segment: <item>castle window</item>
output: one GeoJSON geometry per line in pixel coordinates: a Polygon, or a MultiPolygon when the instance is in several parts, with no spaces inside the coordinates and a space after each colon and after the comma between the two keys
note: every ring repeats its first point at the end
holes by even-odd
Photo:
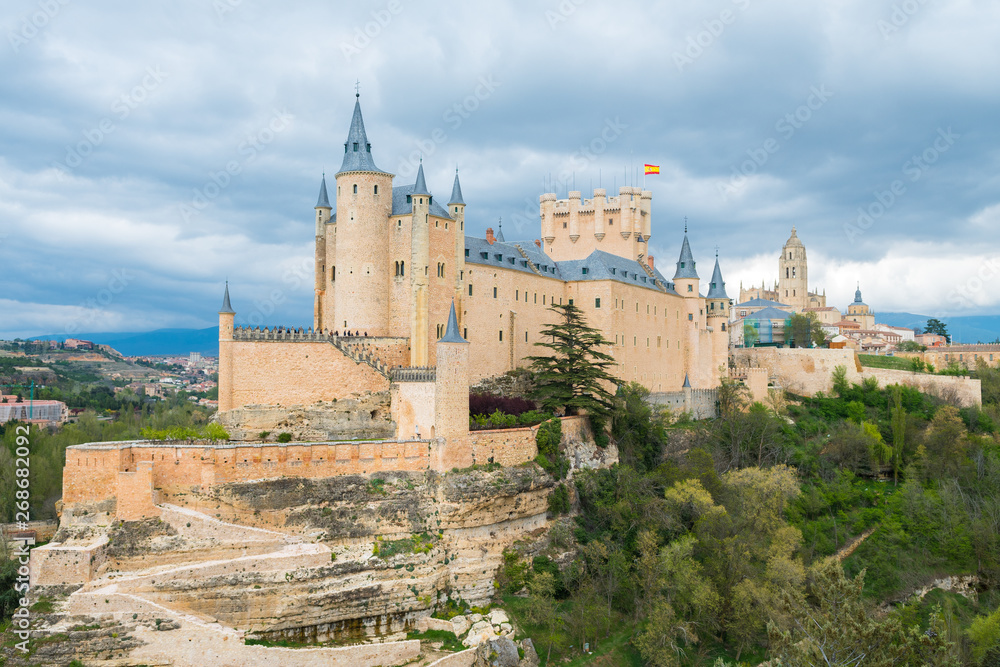
{"type": "Polygon", "coordinates": [[[681,268],[685,268],[686,263],[684,262],[680,262],[680,266],[681,268]]]}
{"type": "Polygon", "coordinates": [[[435,222],[435,227],[438,228],[439,226],[439,222],[437,219],[435,222]]]}
{"type": "Polygon", "coordinates": [[[331,268],[331,281],[335,281],[336,277],[336,270],[335,266],[331,268]]]}
{"type": "Polygon", "coordinates": [[[470,251],[467,247],[465,250],[465,257],[469,257],[470,255],[470,251]]]}
{"type": "Polygon", "coordinates": [[[481,252],[480,255],[482,259],[488,259],[488,253],[486,252],[481,252]]]}
{"type": "Polygon", "coordinates": [[[637,338],[635,335],[633,338],[633,346],[636,347],[637,347],[637,338]]]}
{"type": "Polygon", "coordinates": [[[543,305],[546,305],[546,295],[543,294],[543,305]]]}
{"type": "Polygon", "coordinates": [[[613,226],[614,223],[613,218],[609,218],[609,226],[613,226]]]}
{"type": "Polygon", "coordinates": [[[502,342],[503,340],[503,329],[499,330],[499,341],[502,342]]]}
{"type": "Polygon", "coordinates": [[[610,270],[612,275],[616,275],[616,268],[613,268],[613,266],[610,270]]]}
{"type": "Polygon", "coordinates": [[[498,289],[499,288],[495,287],[493,289],[493,296],[496,300],[498,293],[498,289]]]}
{"type": "Polygon", "coordinates": [[[406,195],[406,203],[408,204],[412,204],[412,195],[406,195]]]}
{"type": "Polygon", "coordinates": [[[359,148],[359,144],[358,142],[354,142],[353,145],[353,150],[354,152],[358,152],[359,148]]]}
{"type": "Polygon", "coordinates": [[[687,286],[687,291],[689,292],[693,292],[693,285],[689,284],[687,286]]]}
{"type": "Polygon", "coordinates": [[[661,336],[657,336],[657,348],[660,348],[661,346],[661,336]]]}
{"type": "Polygon", "coordinates": [[[582,269],[582,273],[583,275],[587,275],[589,273],[589,269],[587,267],[583,267],[582,269]]]}
{"type": "Polygon", "coordinates": [[[458,206],[454,207],[454,212],[457,213],[458,211],[458,207],[456,207],[458,206]]]}
{"type": "Polygon", "coordinates": [[[398,221],[397,219],[397,227],[401,229],[402,219],[399,219],[398,221]]]}
{"type": "Polygon", "coordinates": [[[793,297],[796,296],[796,291],[797,290],[793,289],[792,294],[793,297]]]}
{"type": "Polygon", "coordinates": [[[724,333],[726,330],[726,324],[724,321],[721,325],[721,329],[724,333]]]}
{"type": "Polygon", "coordinates": [[[519,290],[516,290],[515,295],[515,301],[519,301],[519,290]]]}
{"type": "Polygon", "coordinates": [[[439,338],[443,337],[443,325],[439,324],[437,325],[436,326],[436,334],[437,338],[439,338]]]}
{"type": "Polygon", "coordinates": [[[502,262],[503,258],[502,254],[494,254],[496,261],[501,262],[502,262]]]}
{"type": "Polygon", "coordinates": [[[357,184],[354,184],[353,187],[353,193],[356,194],[358,193],[358,188],[357,184]]]}
{"type": "MultiPolygon", "coordinates": [[[[534,293],[534,303],[537,304],[537,293],[534,293]]],[[[991,355],[991,359],[992,361],[992,357],[991,355]]]]}
{"type": "Polygon", "coordinates": [[[789,269],[790,268],[786,267],[786,279],[790,277],[789,274],[789,269]]]}
{"type": "Polygon", "coordinates": [[[371,151],[371,145],[370,143],[366,143],[366,151],[370,153],[371,151]]]}
{"type": "Polygon", "coordinates": [[[715,304],[716,303],[712,302],[710,308],[711,310],[715,310],[715,304]]]}
{"type": "Polygon", "coordinates": [[[693,321],[693,314],[689,313],[688,315],[688,319],[689,321],[693,321]]]}
{"type": "Polygon", "coordinates": [[[574,299],[569,299],[568,302],[569,305],[573,305],[574,303],[574,299]]]}
{"type": "Polygon", "coordinates": [[[467,328],[463,328],[463,338],[468,339],[467,328]]]}
{"type": "Polygon", "coordinates": [[[515,263],[515,258],[513,257],[508,258],[508,260],[511,265],[514,265],[515,263]]]}
{"type": "Polygon", "coordinates": [[[473,285],[470,283],[468,286],[468,295],[471,297],[473,294],[473,285]]]}
{"type": "Polygon", "coordinates": [[[528,342],[528,333],[529,332],[525,331],[525,342],[528,342]]]}
{"type": "Polygon", "coordinates": [[[374,185],[374,194],[377,195],[378,193],[378,184],[374,185]]]}
{"type": "Polygon", "coordinates": [[[563,227],[564,229],[567,228],[567,223],[565,222],[563,222],[563,227]]]}
{"type": "Polygon", "coordinates": [[[796,267],[792,267],[792,278],[795,278],[796,276],[796,267]]]}
{"type": "Polygon", "coordinates": [[[601,308],[601,301],[600,297],[596,297],[595,300],[595,308],[601,308]]]}

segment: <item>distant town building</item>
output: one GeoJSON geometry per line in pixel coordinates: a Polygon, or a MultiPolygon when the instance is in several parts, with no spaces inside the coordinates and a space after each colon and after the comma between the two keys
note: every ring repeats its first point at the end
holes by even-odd
{"type": "Polygon", "coordinates": [[[40,400],[20,399],[15,395],[0,395],[0,423],[5,423],[9,421],[18,421],[46,425],[57,425],[65,422],[68,413],[66,404],[60,401],[50,400],[40,400]]]}

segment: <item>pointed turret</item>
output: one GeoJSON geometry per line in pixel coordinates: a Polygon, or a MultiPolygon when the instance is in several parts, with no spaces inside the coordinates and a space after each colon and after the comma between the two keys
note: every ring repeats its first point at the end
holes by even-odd
{"type": "Polygon", "coordinates": [[[322,178],[317,204],[315,208],[325,208],[330,209],[332,208],[329,201],[328,193],[325,178],[325,172],[322,178]]]}
{"type": "Polygon", "coordinates": [[[465,205],[458,174],[458,170],[457,168],[450,200],[448,201],[449,206],[454,205],[465,205]]]}
{"type": "Polygon", "coordinates": [[[228,281],[226,281],[223,304],[218,314],[235,314],[235,310],[231,307],[230,297],[228,287],[228,281]]]}
{"type": "Polygon", "coordinates": [[[684,382],[682,386],[682,388],[688,389],[692,389],[692,385],[690,383],[689,376],[686,372],[684,382]]]}
{"type": "Polygon", "coordinates": [[[348,137],[345,143],[345,153],[343,162],[338,174],[346,172],[368,172],[385,173],[375,165],[371,152],[371,145],[367,139],[358,94],[348,137]]]}
{"type": "Polygon", "coordinates": [[[502,218],[501,218],[498,225],[498,230],[497,234],[495,238],[497,242],[505,242],[504,236],[502,232],[502,218]]]}
{"type": "Polygon", "coordinates": [[[424,173],[421,160],[418,170],[416,180],[412,194],[413,195],[423,195],[430,196],[430,193],[425,181],[424,173]]]}
{"type": "Polygon", "coordinates": [[[723,281],[720,267],[718,257],[717,257],[708,293],[706,298],[711,299],[728,299],[728,298],[725,288],[725,282],[723,281]]]}
{"type": "Polygon", "coordinates": [[[444,336],[437,342],[442,343],[469,343],[463,338],[459,332],[455,303],[453,299],[451,306],[447,327],[444,336]]]}
{"type": "Polygon", "coordinates": [[[695,268],[695,264],[688,240],[687,234],[685,229],[685,233],[674,279],[698,279],[698,275],[695,268]]]}

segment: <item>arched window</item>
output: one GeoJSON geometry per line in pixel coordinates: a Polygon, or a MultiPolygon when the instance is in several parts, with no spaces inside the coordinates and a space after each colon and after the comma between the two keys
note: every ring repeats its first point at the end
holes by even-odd
{"type": "Polygon", "coordinates": [[[353,193],[356,194],[358,193],[358,188],[357,184],[354,184],[353,189],[353,193]]]}
{"type": "Polygon", "coordinates": [[[378,184],[374,185],[374,194],[377,195],[378,193],[378,184]]]}
{"type": "Polygon", "coordinates": [[[405,261],[401,261],[400,264],[400,276],[404,276],[405,274],[405,261]]]}

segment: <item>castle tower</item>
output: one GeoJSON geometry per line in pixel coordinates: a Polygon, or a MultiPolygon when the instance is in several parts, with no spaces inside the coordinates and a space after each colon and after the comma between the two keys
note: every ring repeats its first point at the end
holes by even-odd
{"type": "Polygon", "coordinates": [[[448,205],[455,227],[455,258],[456,276],[454,302],[457,309],[460,326],[464,321],[462,305],[464,294],[465,248],[464,222],[465,204],[462,192],[457,167],[451,195],[448,205]]]}
{"type": "Polygon", "coordinates": [[[719,366],[728,367],[728,358],[730,334],[728,330],[732,302],[727,295],[717,254],[709,289],[706,296],[706,307],[707,323],[712,329],[712,366],[711,371],[718,372],[719,366]]]}
{"type": "Polygon", "coordinates": [[[793,225],[791,235],[783,247],[779,263],[778,300],[791,306],[795,313],[808,306],[808,274],[806,254],[806,249],[801,241],[797,236],[796,229],[793,225]]]}
{"type": "Polygon", "coordinates": [[[686,374],[695,373],[696,381],[700,381],[698,374],[699,347],[701,322],[704,304],[699,291],[699,279],[690,246],[686,226],[681,250],[673,280],[676,292],[684,299],[682,309],[685,342],[684,346],[683,367],[686,374]]]}
{"type": "Polygon", "coordinates": [[[389,249],[389,218],[392,207],[392,174],[380,170],[374,163],[364,126],[359,100],[356,101],[342,165],[337,174],[335,262],[327,269],[334,288],[333,308],[335,315],[332,322],[323,322],[326,328],[367,332],[371,336],[383,336],[389,333],[389,284],[391,279],[389,249]]]}
{"type": "MultiPolygon", "coordinates": [[[[327,227],[331,220],[332,208],[329,201],[324,172],[322,179],[317,203],[315,209],[315,221],[316,225],[315,236],[315,273],[314,330],[320,331],[326,328],[326,316],[328,305],[332,307],[332,288],[329,305],[326,297],[327,289],[326,269],[327,263],[327,227]]],[[[335,235],[330,242],[335,245],[335,235]]],[[[331,229],[331,235],[335,234],[335,229],[331,229]]]]}
{"type": "Polygon", "coordinates": [[[219,312],[219,361],[218,384],[218,412],[233,409],[233,349],[235,312],[231,305],[227,281],[225,289],[223,302],[219,312]]]}
{"type": "Polygon", "coordinates": [[[459,333],[455,306],[453,302],[451,309],[445,334],[436,344],[435,416],[434,427],[434,437],[445,438],[457,446],[467,439],[469,427],[469,343],[459,333]]]}
{"type": "Polygon", "coordinates": [[[410,343],[411,351],[410,366],[429,366],[428,334],[429,324],[429,259],[430,255],[429,242],[429,213],[431,196],[427,187],[421,162],[410,198],[412,204],[411,225],[411,256],[410,260],[411,294],[411,320],[410,343]]]}

